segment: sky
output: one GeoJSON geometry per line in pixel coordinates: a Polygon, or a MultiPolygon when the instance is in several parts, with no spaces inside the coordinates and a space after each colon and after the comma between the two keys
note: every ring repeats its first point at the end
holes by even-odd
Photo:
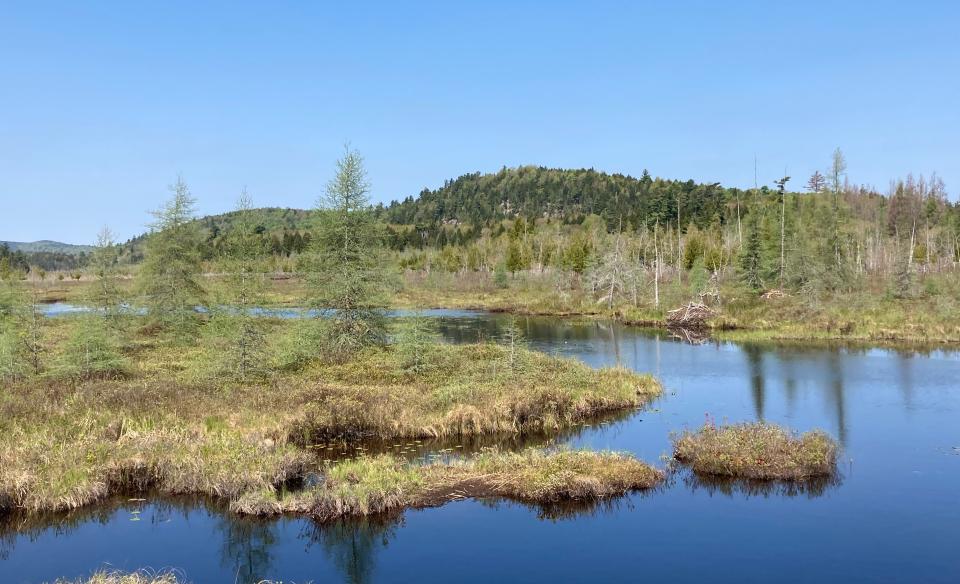
{"type": "Polygon", "coordinates": [[[955,201],[960,190],[960,3],[956,2],[399,2],[61,2],[0,0],[0,240],[90,243],[105,224],[122,240],[141,233],[179,174],[190,186],[202,215],[230,210],[245,186],[257,206],[310,207],[316,203],[347,141],[365,156],[375,202],[403,198],[466,173],[527,164],[641,174],[751,187],[755,165],[761,186],[788,173],[799,188],[814,170],[825,170],[835,147],[846,153],[849,179],[885,191],[891,178],[937,171],[955,201]]]}

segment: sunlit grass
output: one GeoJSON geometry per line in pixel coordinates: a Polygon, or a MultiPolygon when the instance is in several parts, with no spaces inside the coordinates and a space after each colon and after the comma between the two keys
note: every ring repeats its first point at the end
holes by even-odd
{"type": "Polygon", "coordinates": [[[503,497],[535,504],[547,504],[562,501],[595,501],[657,486],[664,478],[664,473],[628,454],[563,449],[553,452],[530,449],[517,453],[489,450],[473,457],[421,465],[412,464],[391,455],[365,457],[336,464],[327,470],[323,480],[319,484],[295,493],[284,493],[274,490],[252,492],[236,500],[230,507],[236,512],[255,515],[286,513],[304,514],[323,521],[349,516],[363,516],[414,507],[433,506],[464,498],[503,497]]]}
{"type": "Polygon", "coordinates": [[[799,435],[774,424],[759,422],[717,426],[708,423],[695,432],[687,431],[674,437],[674,455],[677,460],[689,464],[696,473],[752,479],[804,480],[813,477],[829,476],[835,473],[838,447],[834,440],[821,431],[812,431],[799,435]]]}

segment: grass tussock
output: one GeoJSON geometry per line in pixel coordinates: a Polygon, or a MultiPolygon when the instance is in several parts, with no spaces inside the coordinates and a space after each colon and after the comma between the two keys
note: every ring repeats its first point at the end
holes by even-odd
{"type": "Polygon", "coordinates": [[[521,368],[511,367],[510,349],[492,344],[438,345],[431,350],[425,374],[413,375],[405,366],[401,355],[394,351],[369,350],[352,362],[319,366],[312,373],[329,381],[327,391],[308,405],[293,430],[293,439],[302,443],[361,438],[431,438],[453,436],[461,437],[499,433],[551,432],[603,413],[645,405],[661,394],[662,387],[651,377],[620,368],[595,370],[573,360],[560,359],[519,348],[522,358],[513,357],[513,363],[522,362],[521,368]]]}
{"type": "Polygon", "coordinates": [[[622,495],[629,491],[653,488],[663,480],[664,473],[627,454],[570,450],[550,452],[529,449],[519,453],[507,453],[491,450],[474,457],[449,463],[411,465],[391,455],[366,457],[332,466],[321,483],[296,493],[280,493],[270,490],[259,491],[240,498],[230,506],[233,511],[244,514],[263,515],[285,513],[305,514],[323,522],[349,516],[364,516],[411,508],[434,506],[463,498],[503,497],[530,503],[547,504],[565,501],[599,500],[622,495]]]}
{"type": "Polygon", "coordinates": [[[91,424],[87,429],[46,433],[17,430],[0,444],[0,500],[7,508],[35,512],[70,510],[99,501],[114,493],[155,489],[164,494],[197,494],[233,498],[251,490],[272,487],[301,475],[310,456],[290,445],[274,443],[270,440],[233,431],[213,432],[178,427],[120,430],[120,436],[112,436],[108,427],[105,432],[91,424]]]}
{"type": "Polygon", "coordinates": [[[181,579],[173,572],[154,572],[147,570],[127,573],[115,571],[97,571],[88,578],[73,580],[60,579],[56,580],[54,584],[179,584],[186,581],[181,579]]]}
{"type": "Polygon", "coordinates": [[[812,431],[799,435],[776,425],[760,422],[718,426],[707,424],[695,432],[687,431],[674,438],[674,457],[681,462],[689,464],[695,472],[703,474],[765,480],[802,480],[833,475],[836,471],[838,447],[835,441],[822,431],[812,431]]]}

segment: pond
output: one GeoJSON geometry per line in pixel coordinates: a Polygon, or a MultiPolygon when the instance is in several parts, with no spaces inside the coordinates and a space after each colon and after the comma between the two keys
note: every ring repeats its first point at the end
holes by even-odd
{"type": "MultiPolygon", "coordinates": [[[[176,569],[193,582],[253,582],[267,578],[286,582],[607,581],[810,581],[814,580],[960,582],[960,391],[960,353],[781,344],[683,343],[666,333],[596,321],[522,317],[521,323],[533,348],[599,366],[618,364],[657,375],[666,387],[665,395],[648,409],[608,418],[564,434],[559,440],[576,446],[627,451],[663,467],[671,432],[701,425],[707,415],[718,421],[769,420],[803,431],[822,427],[843,445],[839,479],[798,489],[779,483],[704,482],[681,470],[655,492],[631,495],[599,506],[532,507],[511,502],[468,500],[392,516],[322,525],[300,518],[253,520],[234,517],[219,504],[187,499],[120,501],[75,513],[0,527],[0,581],[21,583],[80,577],[99,567],[176,569]]],[[[497,337],[509,316],[460,311],[433,311],[446,338],[457,343],[497,337]]]]}

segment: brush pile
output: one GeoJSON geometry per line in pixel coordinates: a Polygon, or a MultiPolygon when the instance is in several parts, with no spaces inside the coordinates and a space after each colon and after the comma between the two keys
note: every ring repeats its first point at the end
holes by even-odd
{"type": "Polygon", "coordinates": [[[702,303],[690,302],[685,306],[669,311],[666,318],[667,326],[671,328],[678,328],[694,330],[700,330],[708,328],[708,319],[715,315],[714,311],[702,303]]]}

